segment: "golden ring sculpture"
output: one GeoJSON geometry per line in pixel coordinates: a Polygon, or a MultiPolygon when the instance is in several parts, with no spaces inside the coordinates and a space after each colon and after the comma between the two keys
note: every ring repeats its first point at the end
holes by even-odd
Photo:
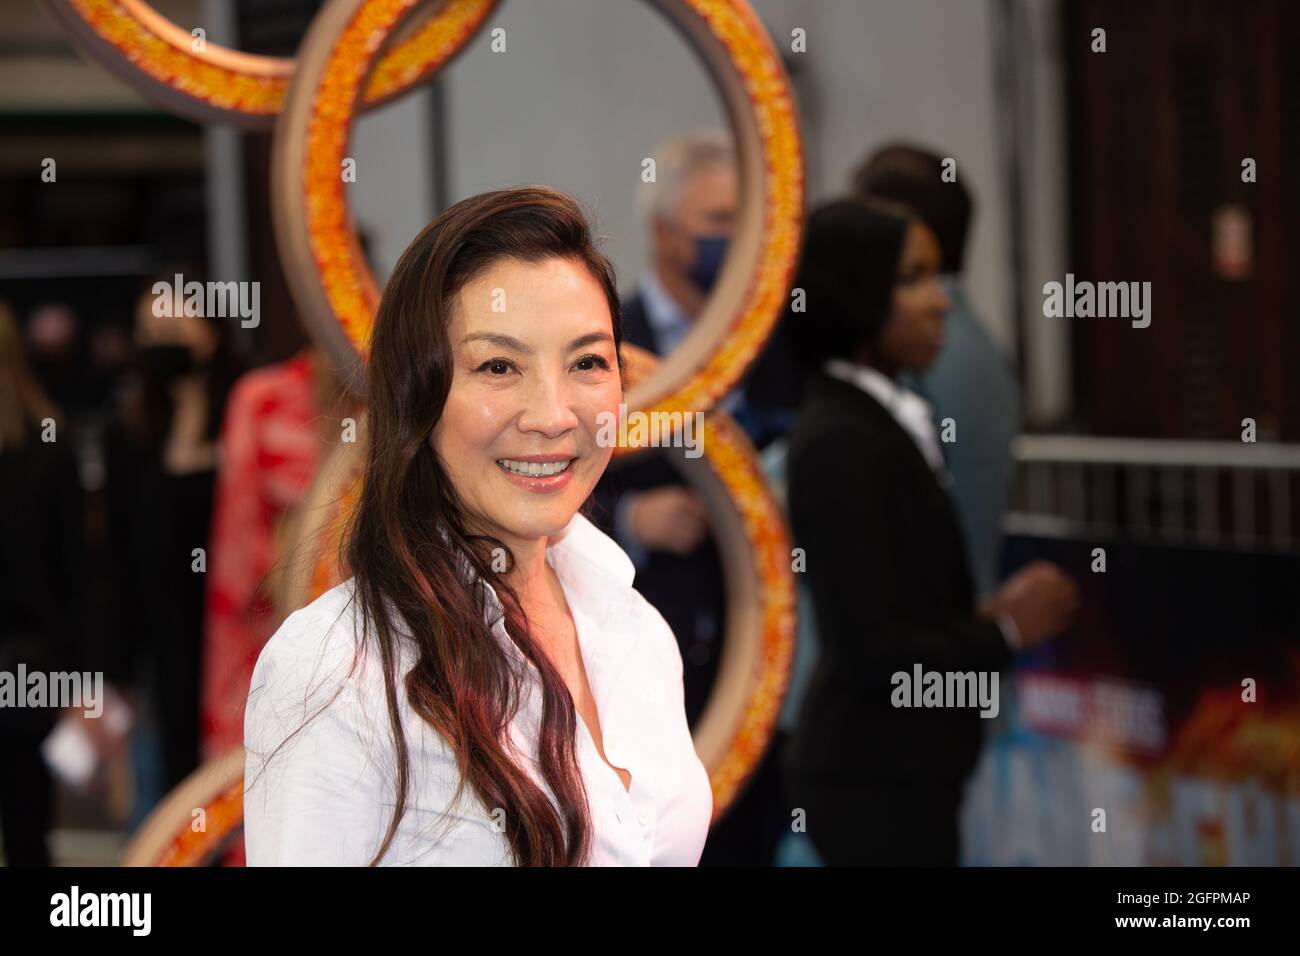
{"type": "MultiPolygon", "coordinates": [[[[798,254],[803,212],[803,157],[793,99],[784,70],[761,22],[745,0],[646,0],[674,24],[700,56],[721,95],[737,148],[742,200],[739,219],[718,284],[689,336],[662,361],[629,346],[629,410],[654,413],[706,413],[703,458],[685,462],[684,473],[706,498],[725,572],[729,623],[713,694],[692,735],[713,784],[715,821],[732,805],[767,748],[787,686],[795,639],[795,591],[786,526],[748,441],[735,422],[713,407],[753,363],[782,311],[798,254]]],[[[210,47],[191,71],[151,72],[143,68],[165,22],[140,0],[47,0],[82,24],[72,35],[84,41],[88,29],[100,45],[91,55],[105,59],[104,44],[119,53],[103,62],[158,101],[180,96],[184,115],[251,122],[266,114],[275,118],[273,214],[277,241],[295,302],[314,338],[353,386],[364,391],[362,367],[379,291],[358,246],[341,176],[354,114],[439,71],[467,44],[496,4],[483,0],[332,0],[318,13],[292,64],[276,66],[288,87],[278,99],[212,97],[222,81],[209,71],[214,53],[248,56],[210,47]],[[396,48],[418,65],[403,80],[375,81],[396,48]],[[152,27],[143,40],[131,32],[141,22],[152,27]]],[[[197,865],[219,851],[237,831],[242,817],[242,752],[237,748],[187,778],[147,819],[124,854],[127,865],[197,865]]],[[[317,478],[301,518],[297,551],[309,555],[307,576],[287,574],[282,606],[302,606],[337,581],[337,519],[353,497],[347,482],[356,478],[358,447],[341,444],[317,478]]],[[[646,452],[622,447],[618,454],[646,452]]]]}
{"type": "MultiPolygon", "coordinates": [[[[280,112],[295,65],[294,60],[246,53],[203,40],[200,44],[191,33],[157,12],[145,0],[47,0],[47,5],[83,52],[166,110],[201,123],[225,123],[253,129],[271,127],[280,112]]],[[[378,106],[427,80],[445,58],[438,47],[458,25],[468,39],[495,9],[498,0],[478,0],[458,5],[456,26],[449,21],[416,23],[384,56],[368,81],[362,105],[366,110],[378,106]]]]}

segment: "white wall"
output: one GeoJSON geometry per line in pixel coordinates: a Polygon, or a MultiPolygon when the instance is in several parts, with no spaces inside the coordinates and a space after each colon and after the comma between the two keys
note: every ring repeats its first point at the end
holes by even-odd
{"type": "Polygon", "coordinates": [[[435,208],[434,179],[430,172],[433,114],[429,90],[422,88],[363,116],[354,126],[348,155],[356,160],[356,181],[348,187],[348,201],[358,228],[369,240],[369,254],[381,285],[408,244],[439,211],[435,208]]]}
{"type": "Polygon", "coordinates": [[[606,236],[605,249],[617,265],[621,287],[631,289],[646,260],[646,237],[635,208],[642,163],[662,140],[687,128],[724,125],[722,107],[704,71],[671,25],[647,4],[628,0],[532,0],[504,3],[474,45],[449,69],[447,112],[450,199],[457,200],[489,188],[539,181],[578,195],[594,213],[598,230],[606,236]],[[506,30],[506,51],[490,52],[490,31],[498,26],[506,30]]]}
{"type": "Polygon", "coordinates": [[[969,292],[996,336],[1006,346],[1011,337],[1007,264],[1008,248],[1004,190],[997,174],[990,3],[941,0],[819,0],[814,4],[764,3],[761,8],[782,26],[806,25],[812,83],[806,131],[814,161],[813,193],[818,199],[846,189],[850,175],[868,152],[890,140],[911,140],[958,159],[957,173],[979,203],[967,256],[969,292]]]}

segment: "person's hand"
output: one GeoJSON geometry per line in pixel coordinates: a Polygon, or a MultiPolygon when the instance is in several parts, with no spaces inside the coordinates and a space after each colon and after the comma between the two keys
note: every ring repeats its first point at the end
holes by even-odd
{"type": "Polygon", "coordinates": [[[1005,612],[1012,618],[1020,635],[1022,649],[1027,649],[1059,633],[1068,625],[1079,605],[1078,589],[1075,583],[1058,565],[1045,561],[1035,561],[1012,575],[1002,586],[994,598],[985,607],[985,613],[992,617],[1005,612]]]}
{"type": "Polygon", "coordinates": [[[689,554],[702,542],[708,531],[707,513],[702,497],[694,490],[679,486],[669,486],[635,494],[629,507],[628,519],[631,533],[639,545],[647,549],[667,551],[680,556],[689,554]]]}
{"type": "Polygon", "coordinates": [[[118,758],[124,756],[128,751],[129,732],[134,721],[134,709],[127,697],[111,684],[105,684],[101,701],[102,709],[98,717],[88,716],[82,708],[69,708],[64,711],[61,719],[79,726],[89,739],[99,758],[118,758]]]}

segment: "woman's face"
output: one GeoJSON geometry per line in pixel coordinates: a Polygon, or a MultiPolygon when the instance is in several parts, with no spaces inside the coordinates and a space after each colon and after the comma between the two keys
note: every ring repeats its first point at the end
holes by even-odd
{"type": "Polygon", "coordinates": [[[431,441],[475,523],[509,544],[556,534],[566,526],[592,490],[608,464],[613,449],[596,443],[605,415],[616,417],[623,395],[609,307],[602,286],[582,263],[558,258],[535,263],[501,259],[464,286],[454,298],[448,330],[455,371],[446,404],[431,441]]]}
{"type": "Polygon", "coordinates": [[[200,316],[186,315],[183,302],[159,308],[166,314],[156,315],[155,304],[158,300],[152,292],[145,292],[137,299],[135,314],[135,343],[138,348],[178,345],[188,348],[196,362],[203,363],[209,360],[218,347],[217,334],[208,320],[200,316]]]}
{"type": "Polygon", "coordinates": [[[952,305],[938,278],[942,254],[932,229],[914,218],[906,230],[893,293],[890,315],[875,346],[880,359],[894,370],[921,370],[930,366],[938,356],[945,342],[944,318],[952,305]]]}

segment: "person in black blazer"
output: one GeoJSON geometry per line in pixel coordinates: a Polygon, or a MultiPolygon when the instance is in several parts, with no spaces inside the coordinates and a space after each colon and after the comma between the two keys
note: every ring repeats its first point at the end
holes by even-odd
{"type": "Polygon", "coordinates": [[[1057,567],[1033,564],[1008,581],[988,604],[977,610],[964,543],[946,481],[937,431],[924,402],[895,381],[902,371],[928,367],[942,347],[947,298],[936,280],[941,256],[932,230],[902,207],[855,198],[828,203],[811,215],[796,287],[804,289],[806,312],[786,316],[798,357],[814,371],[790,434],[788,497],[794,544],[803,549],[821,653],[783,757],[788,799],[806,813],[807,833],[827,865],[954,865],[960,858],[958,818],[963,786],[977,759],[982,731],[979,707],[895,707],[898,672],[998,672],[1015,652],[1060,631],[1074,607],[1076,589],[1057,567]]]}

